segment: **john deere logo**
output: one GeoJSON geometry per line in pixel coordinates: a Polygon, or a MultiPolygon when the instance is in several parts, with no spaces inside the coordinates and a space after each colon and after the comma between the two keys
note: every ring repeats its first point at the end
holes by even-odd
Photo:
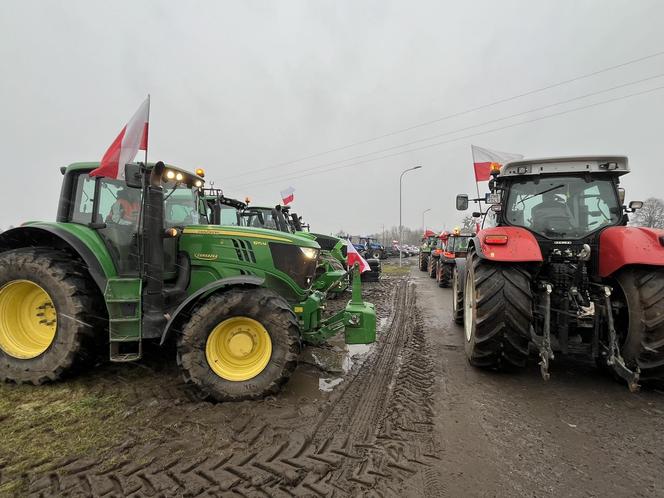
{"type": "Polygon", "coordinates": [[[194,257],[201,260],[214,260],[218,259],[218,255],[217,254],[207,253],[196,253],[195,252],[194,257]]]}

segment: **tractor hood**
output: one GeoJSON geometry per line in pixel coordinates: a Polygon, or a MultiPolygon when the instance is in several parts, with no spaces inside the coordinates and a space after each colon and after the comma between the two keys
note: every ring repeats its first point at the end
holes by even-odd
{"type": "Polygon", "coordinates": [[[267,229],[248,227],[225,226],[213,225],[193,225],[183,228],[183,235],[203,235],[212,236],[217,235],[247,239],[253,239],[257,241],[278,242],[316,249],[321,249],[316,241],[309,237],[299,233],[293,234],[267,229]]]}

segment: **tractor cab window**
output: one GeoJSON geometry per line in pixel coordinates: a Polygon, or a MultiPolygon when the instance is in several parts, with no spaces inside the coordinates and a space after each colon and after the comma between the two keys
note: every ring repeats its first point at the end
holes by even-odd
{"type": "Polygon", "coordinates": [[[220,212],[220,224],[222,225],[239,226],[239,216],[237,211],[234,207],[222,205],[220,212]]]}
{"type": "Polygon", "coordinates": [[[164,228],[181,227],[189,225],[196,225],[207,222],[206,215],[201,213],[198,192],[198,190],[182,184],[168,183],[164,185],[164,228]]]}
{"type": "Polygon", "coordinates": [[[128,276],[138,274],[139,268],[139,255],[138,241],[139,223],[142,206],[142,190],[128,187],[124,181],[105,178],[100,178],[98,217],[96,222],[105,223],[105,227],[98,230],[98,231],[117,267],[119,274],[128,276]]]}
{"type": "Polygon", "coordinates": [[[271,211],[266,209],[250,209],[246,210],[241,214],[242,220],[242,225],[250,227],[271,229],[274,230],[278,230],[276,221],[271,211]]]}
{"type": "Polygon", "coordinates": [[[506,222],[511,225],[522,226],[549,238],[574,239],[585,236],[603,227],[619,223],[621,216],[621,208],[613,181],[597,177],[565,176],[543,177],[537,184],[531,179],[510,184],[505,213],[506,222]]]}
{"type": "Polygon", "coordinates": [[[86,174],[79,174],[76,180],[76,186],[70,220],[72,222],[86,225],[92,222],[92,214],[94,194],[95,184],[95,179],[86,174]]]}

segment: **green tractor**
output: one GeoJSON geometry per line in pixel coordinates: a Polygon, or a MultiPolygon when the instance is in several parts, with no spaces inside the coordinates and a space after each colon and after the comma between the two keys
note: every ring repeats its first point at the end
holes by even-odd
{"type": "Polygon", "coordinates": [[[89,176],[98,163],[77,163],[61,169],[64,176],[56,222],[28,222],[0,234],[0,380],[36,384],[58,379],[89,359],[98,344],[110,343],[110,361],[125,362],[141,359],[144,341],[175,341],[176,360],[185,380],[201,398],[220,401],[258,398],[277,391],[294,370],[301,343],[317,344],[342,331],[347,343],[372,343],[375,339],[375,311],[373,305],[362,301],[359,277],[354,280],[352,298],[344,310],[328,318],[322,318],[325,294],[311,289],[321,248],[310,238],[269,230],[211,224],[202,198],[202,169],[195,174],[159,162],[155,164],[127,164],[124,180],[89,176]]]}
{"type": "Polygon", "coordinates": [[[301,218],[294,214],[290,214],[290,207],[278,205],[272,208],[256,206],[250,206],[245,202],[226,197],[217,189],[205,189],[205,199],[214,224],[237,224],[241,226],[270,229],[293,234],[308,238],[317,242],[321,249],[312,289],[327,293],[330,298],[336,297],[343,293],[350,285],[346,264],[346,244],[344,240],[336,237],[308,232],[308,225],[303,224],[301,218]],[[233,223],[233,216],[237,217],[237,223],[233,223]],[[235,213],[231,214],[232,209],[235,213]]]}
{"type": "Polygon", "coordinates": [[[432,231],[427,229],[424,233],[422,239],[422,245],[420,246],[419,261],[419,269],[424,272],[426,272],[428,267],[430,254],[438,239],[437,235],[432,231]]]}

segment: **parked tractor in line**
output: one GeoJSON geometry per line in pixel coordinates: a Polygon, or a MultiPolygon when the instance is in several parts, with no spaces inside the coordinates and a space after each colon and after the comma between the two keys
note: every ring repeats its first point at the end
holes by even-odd
{"type": "Polygon", "coordinates": [[[467,253],[469,241],[474,236],[471,234],[462,234],[459,228],[455,228],[449,236],[444,248],[438,257],[436,268],[436,273],[435,277],[439,287],[448,287],[451,285],[457,258],[465,258],[467,253]]]}
{"type": "Polygon", "coordinates": [[[37,384],[56,380],[92,358],[98,345],[108,343],[111,362],[129,362],[142,358],[144,341],[175,341],[177,363],[185,380],[201,398],[221,401],[258,398],[277,391],[294,370],[301,343],[319,343],[343,331],[347,343],[369,343],[375,340],[375,311],[373,305],[362,301],[359,277],[353,280],[353,296],[344,310],[326,319],[322,315],[326,294],[311,290],[321,246],[309,238],[271,230],[211,224],[203,200],[204,171],[191,172],[159,162],[154,164],[131,163],[124,170],[126,180],[89,176],[99,163],[76,163],[62,169],[63,181],[56,222],[30,222],[0,234],[0,380],[37,384]]]}
{"type": "MultiPolygon", "coordinates": [[[[493,169],[489,184],[490,192],[483,201],[488,203],[483,227],[470,242],[467,259],[457,259],[454,307],[462,306],[466,353],[471,365],[492,369],[511,369],[525,367],[530,347],[538,351],[543,379],[548,379],[551,361],[557,355],[580,354],[595,360],[598,365],[626,381],[631,390],[636,390],[640,382],[664,381],[664,230],[628,226],[628,215],[644,204],[635,200],[625,207],[620,180],[629,170],[627,158],[619,156],[585,156],[515,161],[493,169]]],[[[468,206],[468,195],[458,195],[457,208],[464,211],[468,206]]]]}
{"type": "Polygon", "coordinates": [[[440,257],[445,250],[446,245],[449,237],[449,232],[443,230],[437,237],[435,245],[433,246],[428,259],[427,266],[427,272],[430,278],[436,278],[438,267],[438,262],[440,257]]]}
{"type": "Polygon", "coordinates": [[[420,247],[418,266],[421,271],[427,271],[428,260],[433,247],[436,243],[437,239],[437,235],[431,230],[427,229],[424,233],[422,239],[422,243],[420,247]]]}

